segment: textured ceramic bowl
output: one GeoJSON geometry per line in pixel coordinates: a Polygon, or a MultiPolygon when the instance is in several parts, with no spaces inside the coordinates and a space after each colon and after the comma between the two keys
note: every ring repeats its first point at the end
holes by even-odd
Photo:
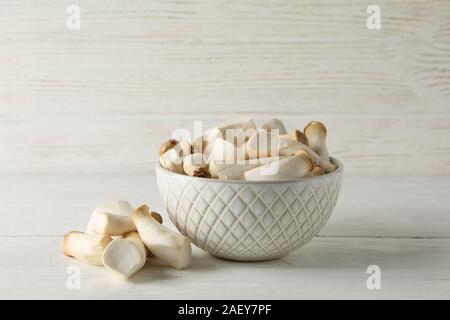
{"type": "Polygon", "coordinates": [[[172,221],[181,233],[185,235],[197,246],[215,256],[226,259],[244,261],[259,261],[279,258],[292,252],[308,242],[320,231],[330,216],[337,202],[343,175],[343,164],[335,159],[331,159],[338,167],[335,171],[322,176],[303,178],[295,180],[274,182],[252,181],[229,181],[186,176],[168,171],[158,165],[156,169],[159,191],[172,221]]]}

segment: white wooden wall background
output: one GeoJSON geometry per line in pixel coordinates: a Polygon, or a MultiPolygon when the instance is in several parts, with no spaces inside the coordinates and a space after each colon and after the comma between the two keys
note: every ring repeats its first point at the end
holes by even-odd
{"type": "Polygon", "coordinates": [[[0,5],[0,173],[146,173],[152,171],[158,146],[176,127],[192,127],[193,120],[205,120],[210,124],[229,118],[252,116],[258,119],[276,116],[286,121],[289,127],[302,127],[309,120],[318,119],[327,123],[330,132],[329,147],[332,153],[345,162],[347,174],[394,175],[425,174],[450,174],[450,0],[444,0],[347,0],[230,0],[226,1],[116,0],[4,0],[0,5]],[[366,28],[366,7],[377,3],[382,9],[382,30],[372,32],[366,28]],[[82,29],[70,32],[66,27],[66,9],[69,4],[78,4],[82,11],[82,29]]]}

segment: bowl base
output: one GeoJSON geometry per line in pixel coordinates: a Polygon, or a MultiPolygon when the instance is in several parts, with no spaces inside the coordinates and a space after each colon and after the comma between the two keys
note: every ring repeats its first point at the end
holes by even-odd
{"type": "Polygon", "coordinates": [[[288,255],[290,254],[284,254],[272,257],[262,257],[258,258],[252,257],[245,258],[247,257],[229,257],[221,256],[216,254],[208,253],[210,255],[214,257],[215,258],[228,261],[239,262],[263,262],[275,260],[282,258],[288,255]]]}

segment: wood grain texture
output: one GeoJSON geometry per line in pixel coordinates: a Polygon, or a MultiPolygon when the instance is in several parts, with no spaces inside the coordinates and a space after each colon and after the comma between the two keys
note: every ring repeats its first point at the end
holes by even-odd
{"type": "MultiPolygon", "coordinates": [[[[100,203],[116,199],[126,199],[135,206],[145,203],[149,204],[151,209],[162,214],[167,226],[174,228],[162,203],[154,176],[150,175],[109,175],[3,176],[0,183],[0,237],[12,237],[61,236],[71,230],[84,230],[91,213],[100,203]]],[[[450,238],[450,200],[447,195],[450,188],[450,177],[345,177],[337,205],[329,221],[319,234],[323,237],[371,237],[450,238]]]]}
{"type": "Polygon", "coordinates": [[[66,8],[72,1],[3,0],[0,17],[0,173],[145,173],[151,171],[156,159],[153,152],[172,130],[180,126],[191,125],[193,120],[206,120],[213,124],[220,120],[250,115],[258,118],[280,116],[294,128],[310,119],[324,120],[331,129],[330,150],[345,162],[347,173],[376,175],[429,174],[450,174],[450,10],[449,0],[378,1],[382,11],[382,30],[372,32],[366,28],[366,0],[352,0],[341,3],[327,0],[245,1],[211,1],[201,0],[179,1],[85,1],[77,1],[82,10],[82,28],[78,32],[66,29],[66,8]]]}
{"type": "MultiPolygon", "coordinates": [[[[193,117],[173,118],[153,115],[147,116],[88,117],[84,116],[16,118],[2,120],[4,124],[0,128],[0,146],[2,153],[0,160],[0,173],[8,174],[33,173],[87,173],[151,173],[158,162],[157,152],[161,143],[170,138],[174,129],[185,128],[192,132],[194,121],[193,117]]],[[[303,128],[309,121],[319,119],[327,124],[329,133],[328,146],[330,153],[344,163],[347,174],[382,175],[440,175],[450,173],[450,117],[384,116],[349,116],[311,115],[305,116],[281,117],[289,128],[303,128]]],[[[227,119],[227,116],[212,116],[197,119],[207,119],[204,123],[204,129],[227,119]]],[[[264,118],[256,118],[261,122],[264,118]]]]}
{"type": "Polygon", "coordinates": [[[127,282],[118,279],[103,268],[83,265],[75,260],[62,255],[60,245],[63,233],[74,229],[83,230],[92,209],[102,201],[113,199],[127,199],[135,205],[145,202],[162,214],[169,228],[174,228],[161,205],[153,176],[107,175],[58,175],[38,176],[34,175],[4,176],[0,180],[0,257],[0,299],[7,299],[267,299],[346,298],[369,299],[450,299],[450,226],[448,193],[450,182],[449,177],[346,177],[337,206],[326,226],[310,243],[283,259],[259,263],[242,263],[219,260],[194,247],[192,264],[187,270],[177,271],[154,259],[127,282]],[[381,269],[381,290],[368,290],[366,286],[367,275],[366,270],[369,265],[378,265],[381,269]],[[70,266],[80,267],[81,290],[69,290],[67,286],[70,266]]]}
{"type": "Polygon", "coordinates": [[[413,240],[409,239],[349,239],[342,238],[316,239],[302,249],[280,260],[257,263],[240,263],[216,259],[194,247],[191,267],[181,272],[170,268],[155,260],[150,260],[144,268],[126,283],[103,268],[83,265],[73,259],[63,256],[60,250],[60,238],[4,238],[0,247],[0,299],[184,299],[382,299],[450,299],[450,239],[413,240]],[[381,290],[368,290],[366,286],[366,268],[373,263],[381,267],[381,290]],[[66,284],[70,275],[68,271],[68,266],[79,266],[81,290],[69,290],[66,284]]]}
{"type": "Polygon", "coordinates": [[[283,112],[372,113],[430,112],[424,104],[435,112],[447,113],[445,106],[449,100],[449,36],[450,4],[446,1],[380,1],[383,17],[381,31],[370,31],[365,26],[367,1],[356,0],[341,4],[330,1],[225,1],[193,1],[188,2],[154,1],[147,3],[140,1],[80,1],[83,25],[81,31],[68,31],[65,26],[65,4],[59,1],[6,1],[0,16],[1,93],[6,107],[2,114],[20,114],[25,111],[34,114],[106,114],[134,114],[188,111],[192,113],[209,111],[242,112],[273,112],[274,107],[283,112]]]}

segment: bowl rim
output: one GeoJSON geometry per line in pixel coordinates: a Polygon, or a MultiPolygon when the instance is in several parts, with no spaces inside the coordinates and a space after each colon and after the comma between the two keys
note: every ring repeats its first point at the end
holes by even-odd
{"type": "Polygon", "coordinates": [[[256,181],[240,180],[232,180],[218,179],[199,177],[190,176],[170,171],[164,168],[158,163],[156,165],[156,171],[161,171],[168,175],[177,176],[181,178],[193,180],[191,179],[212,183],[219,183],[242,184],[271,184],[288,183],[308,181],[314,180],[318,181],[322,179],[327,179],[334,176],[339,175],[343,172],[343,163],[334,157],[330,157],[331,162],[335,164],[337,167],[334,171],[318,176],[304,177],[295,179],[281,180],[260,180],[256,181]]]}

